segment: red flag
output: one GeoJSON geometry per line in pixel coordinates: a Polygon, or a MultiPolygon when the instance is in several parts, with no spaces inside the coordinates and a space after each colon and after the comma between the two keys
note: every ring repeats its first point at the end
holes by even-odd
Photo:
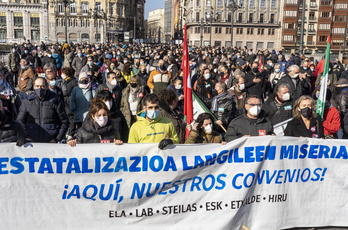
{"type": "Polygon", "coordinates": [[[262,66],[262,57],[260,54],[260,60],[258,70],[260,72],[262,72],[262,68],[261,70],[262,66]]]}
{"type": "MultiPolygon", "coordinates": [[[[193,121],[193,109],[192,94],[191,79],[190,72],[189,59],[187,43],[187,31],[186,26],[185,24],[184,31],[183,51],[182,68],[183,72],[184,92],[184,116],[185,114],[187,124],[191,124],[193,121]]],[[[189,134],[189,130],[186,129],[186,138],[187,138],[189,134]]]]}

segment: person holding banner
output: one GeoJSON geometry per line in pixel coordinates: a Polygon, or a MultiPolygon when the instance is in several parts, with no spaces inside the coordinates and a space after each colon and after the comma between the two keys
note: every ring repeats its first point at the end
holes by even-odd
{"type": "Polygon", "coordinates": [[[226,143],[223,139],[221,134],[214,130],[213,129],[213,122],[214,120],[211,114],[207,113],[201,113],[194,124],[193,127],[189,126],[190,133],[188,137],[185,142],[185,144],[189,144],[204,143],[202,144],[211,143],[220,143],[223,145],[227,144],[226,143]]]}
{"type": "Polygon", "coordinates": [[[273,129],[273,125],[271,123],[264,115],[261,111],[261,100],[257,95],[253,95],[248,97],[245,101],[245,105],[244,107],[247,113],[243,114],[231,121],[229,125],[226,133],[225,138],[227,142],[232,141],[238,138],[242,137],[259,136],[274,135],[273,129]]]}
{"type": "Polygon", "coordinates": [[[110,111],[107,105],[99,98],[94,98],[92,102],[91,106],[85,120],[84,121],[81,128],[79,128],[76,135],[76,139],[68,141],[67,144],[71,146],[71,147],[75,147],[77,143],[81,144],[82,143],[108,143],[113,142],[117,145],[120,145],[124,143],[120,139],[120,135],[118,130],[116,130],[111,119],[109,119],[110,111]]]}
{"type": "Polygon", "coordinates": [[[178,144],[179,140],[173,124],[170,119],[162,116],[159,111],[159,97],[155,94],[147,94],[143,100],[143,110],[137,114],[137,121],[132,126],[129,133],[128,143],[159,143],[159,148],[162,149],[166,148],[169,144],[178,144]]]}
{"type": "Polygon", "coordinates": [[[320,138],[324,137],[323,129],[323,125],[321,121],[317,118],[317,114],[315,108],[315,102],[313,98],[307,95],[302,96],[295,102],[293,110],[293,120],[289,122],[284,132],[285,137],[286,136],[301,137],[320,138]]]}

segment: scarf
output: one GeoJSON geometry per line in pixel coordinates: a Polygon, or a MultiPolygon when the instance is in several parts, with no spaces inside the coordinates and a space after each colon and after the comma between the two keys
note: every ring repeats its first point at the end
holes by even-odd
{"type": "Polygon", "coordinates": [[[107,85],[109,89],[113,90],[117,85],[114,85],[110,84],[107,80],[106,85],[107,85]]]}
{"type": "Polygon", "coordinates": [[[220,95],[214,97],[211,109],[212,112],[217,111],[218,107],[217,109],[218,100],[223,97],[227,95],[228,93],[229,92],[225,92],[220,95]]]}
{"type": "Polygon", "coordinates": [[[8,82],[4,79],[3,78],[3,83],[4,84],[0,85],[0,95],[9,96],[13,96],[13,92],[12,88],[8,82]]]}
{"type": "Polygon", "coordinates": [[[130,91],[132,102],[136,102],[137,100],[139,90],[138,86],[137,88],[130,87],[130,91]]]}

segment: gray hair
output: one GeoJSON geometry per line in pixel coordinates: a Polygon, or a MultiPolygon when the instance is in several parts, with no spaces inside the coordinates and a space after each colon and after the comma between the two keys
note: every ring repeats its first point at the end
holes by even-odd
{"type": "Polygon", "coordinates": [[[58,70],[57,69],[55,65],[53,63],[49,62],[50,63],[45,64],[43,69],[44,73],[45,73],[47,69],[52,69],[54,73],[58,70]]]}
{"type": "Polygon", "coordinates": [[[280,92],[280,89],[284,88],[288,88],[286,89],[290,90],[290,86],[288,84],[284,83],[283,83],[278,86],[277,87],[277,92],[280,92]]]}
{"type": "Polygon", "coordinates": [[[289,71],[294,72],[292,71],[296,68],[299,69],[301,68],[297,65],[291,65],[289,71]]]}

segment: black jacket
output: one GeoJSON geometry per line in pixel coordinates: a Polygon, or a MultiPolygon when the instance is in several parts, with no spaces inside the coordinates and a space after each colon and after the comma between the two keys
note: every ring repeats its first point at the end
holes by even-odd
{"type": "Polygon", "coordinates": [[[117,130],[120,136],[120,140],[121,140],[125,143],[127,143],[128,142],[129,130],[126,119],[125,118],[121,111],[116,109],[115,105],[113,104],[110,110],[110,114],[109,119],[112,120],[115,130],[117,130]]]}
{"type": "Polygon", "coordinates": [[[227,142],[232,141],[245,135],[258,136],[270,135],[273,134],[273,127],[270,121],[264,117],[265,116],[261,113],[258,118],[257,122],[253,122],[245,113],[231,121],[229,125],[226,133],[225,138],[227,142]]]}
{"type": "MultiPolygon", "coordinates": [[[[235,118],[237,113],[238,113],[235,102],[233,100],[233,96],[231,95],[227,92],[224,92],[225,95],[218,99],[217,104],[217,111],[212,111],[215,116],[217,119],[222,121],[224,127],[227,128],[228,125],[231,120],[235,118]]],[[[212,101],[212,106],[214,103],[214,98],[212,101]]]]}
{"type": "Polygon", "coordinates": [[[13,116],[9,111],[5,110],[4,114],[0,112],[0,143],[15,142],[16,142],[19,137],[25,137],[27,136],[25,131],[21,124],[16,121],[13,120],[13,116]]]}
{"type": "Polygon", "coordinates": [[[35,93],[29,95],[28,99],[22,101],[22,103],[17,119],[25,128],[30,138],[35,142],[49,142],[53,139],[59,141],[63,139],[68,129],[69,123],[68,117],[66,113],[64,108],[64,104],[57,95],[49,90],[47,90],[43,100],[41,100],[37,97],[35,93]]]}
{"type": "Polygon", "coordinates": [[[112,143],[115,139],[119,139],[119,134],[113,125],[113,123],[110,119],[104,127],[100,127],[91,117],[87,116],[83,123],[81,128],[79,128],[76,136],[77,140],[77,143],[101,143],[102,140],[106,140],[111,142],[112,143]]]}
{"type": "Polygon", "coordinates": [[[264,111],[267,118],[271,121],[272,125],[275,125],[288,119],[292,118],[293,101],[291,100],[282,103],[280,107],[277,107],[276,102],[276,94],[272,94],[269,98],[262,106],[263,111],[264,111]]]}
{"type": "Polygon", "coordinates": [[[312,118],[311,120],[310,118],[310,129],[308,130],[305,125],[301,117],[300,119],[294,118],[293,120],[288,123],[286,129],[284,130],[284,134],[285,136],[302,137],[308,137],[312,138],[313,137],[320,138],[324,137],[323,127],[321,122],[317,119],[312,118]]]}
{"type": "Polygon", "coordinates": [[[66,94],[64,94],[64,99],[65,109],[67,114],[74,114],[71,112],[70,105],[70,98],[73,88],[77,86],[77,81],[75,77],[70,77],[66,82],[66,94]]]}
{"type": "Polygon", "coordinates": [[[120,86],[116,85],[113,89],[109,86],[111,84],[106,83],[98,86],[96,93],[96,97],[98,97],[99,92],[104,91],[102,90],[107,90],[111,92],[113,97],[113,104],[115,104],[117,110],[121,109],[120,108],[121,101],[122,95],[122,88],[120,86]]]}
{"type": "Polygon", "coordinates": [[[277,88],[280,84],[287,84],[290,86],[289,91],[292,100],[296,101],[297,99],[303,95],[311,95],[311,90],[310,79],[308,78],[305,79],[301,81],[302,80],[297,79],[297,82],[296,87],[290,76],[287,74],[280,79],[277,84],[277,88]]]}
{"type": "Polygon", "coordinates": [[[246,74],[245,79],[245,86],[249,95],[255,95],[261,97],[259,98],[263,98],[264,88],[264,79],[262,75],[259,71],[256,73],[250,71],[246,74]],[[255,77],[262,80],[258,83],[254,83],[253,81],[255,77]]]}

